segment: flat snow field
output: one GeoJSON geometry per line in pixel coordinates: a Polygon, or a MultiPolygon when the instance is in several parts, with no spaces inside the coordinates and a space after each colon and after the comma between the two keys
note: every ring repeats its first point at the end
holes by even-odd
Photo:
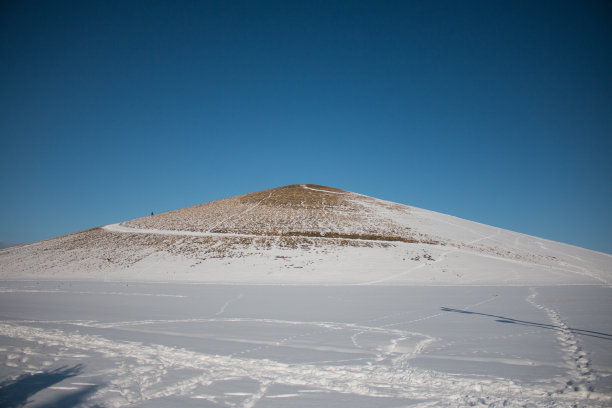
{"type": "Polygon", "coordinates": [[[136,283],[1,281],[0,294],[0,406],[207,407],[327,407],[600,406],[612,406],[612,288],[606,285],[560,286],[408,286],[234,285],[171,283],[136,283]]]}

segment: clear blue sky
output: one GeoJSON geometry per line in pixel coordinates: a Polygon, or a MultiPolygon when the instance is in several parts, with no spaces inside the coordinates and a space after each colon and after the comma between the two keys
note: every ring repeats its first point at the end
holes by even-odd
{"type": "Polygon", "coordinates": [[[0,4],[0,175],[1,179],[0,232],[1,241],[27,242],[244,193],[296,183],[324,184],[597,250],[612,253],[612,8],[610,1],[401,1],[129,1],[5,1],[0,4]]]}

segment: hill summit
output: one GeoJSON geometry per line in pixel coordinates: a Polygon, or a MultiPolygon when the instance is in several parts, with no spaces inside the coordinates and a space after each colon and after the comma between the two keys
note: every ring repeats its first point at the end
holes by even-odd
{"type": "Polygon", "coordinates": [[[238,196],[96,228],[0,251],[0,278],[21,279],[94,279],[135,281],[142,280],[169,280],[246,283],[414,284],[460,284],[609,283],[612,256],[505,230],[417,208],[390,202],[335,188],[310,184],[297,184],[238,196]]]}
{"type": "Polygon", "coordinates": [[[388,209],[406,209],[406,207],[334,188],[309,184],[296,184],[216,201],[122,223],[123,226],[136,229],[185,231],[215,234],[250,236],[316,238],[330,238],[352,240],[398,241],[409,242],[434,242],[424,235],[416,236],[408,225],[398,223],[383,210],[388,209]]]}

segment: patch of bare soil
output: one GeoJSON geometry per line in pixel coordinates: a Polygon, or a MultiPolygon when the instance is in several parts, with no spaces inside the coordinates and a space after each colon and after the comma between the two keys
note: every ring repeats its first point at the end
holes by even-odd
{"type": "Polygon", "coordinates": [[[399,225],[392,219],[371,208],[372,204],[384,207],[385,211],[406,212],[406,206],[390,206],[359,195],[338,189],[317,185],[291,185],[216,201],[130,221],[123,224],[134,228],[205,232],[232,234],[243,234],[267,236],[280,236],[334,238],[349,240],[362,240],[439,243],[438,239],[414,235],[409,226],[399,225]]]}

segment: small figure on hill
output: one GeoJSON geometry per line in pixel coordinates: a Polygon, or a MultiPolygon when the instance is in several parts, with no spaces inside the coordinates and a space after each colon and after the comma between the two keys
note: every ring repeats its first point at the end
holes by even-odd
{"type": "Polygon", "coordinates": [[[151,216],[155,215],[154,214],[153,210],[151,213],[151,216]]]}

